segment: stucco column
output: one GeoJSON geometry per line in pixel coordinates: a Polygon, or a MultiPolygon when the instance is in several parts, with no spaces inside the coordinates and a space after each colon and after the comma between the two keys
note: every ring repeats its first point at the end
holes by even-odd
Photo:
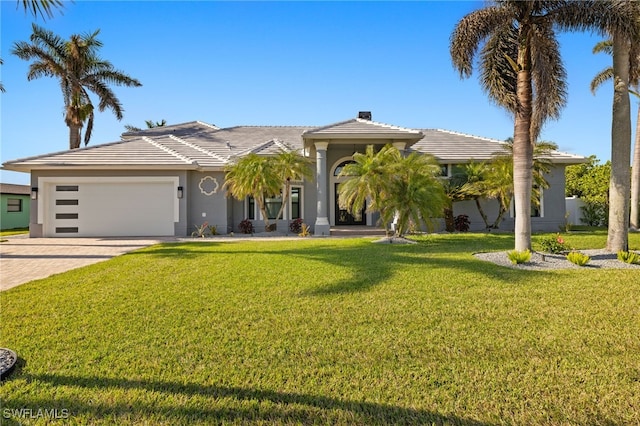
{"type": "Polygon", "coordinates": [[[406,143],[404,142],[393,142],[392,144],[395,148],[399,150],[403,157],[405,156],[406,143]]]}
{"type": "Polygon", "coordinates": [[[328,218],[328,201],[327,166],[327,148],[329,144],[328,142],[315,142],[316,154],[316,172],[317,194],[317,211],[316,220],[314,228],[314,236],[330,236],[330,224],[328,218]]]}

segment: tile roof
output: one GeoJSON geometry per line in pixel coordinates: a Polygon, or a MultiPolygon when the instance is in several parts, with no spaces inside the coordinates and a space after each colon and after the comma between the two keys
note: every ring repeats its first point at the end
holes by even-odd
{"type": "MultiPolygon", "coordinates": [[[[70,168],[81,169],[198,169],[221,170],[234,158],[251,153],[262,155],[276,154],[282,150],[302,150],[305,139],[344,137],[349,138],[407,139],[417,141],[409,150],[433,154],[440,162],[449,164],[488,160],[496,153],[504,152],[504,142],[495,140],[438,129],[413,130],[384,124],[362,119],[353,119],[323,127],[301,126],[239,126],[220,129],[202,122],[192,122],[171,126],[158,127],[133,134],[125,134],[121,141],[9,161],[3,164],[3,169],[27,172],[38,169],[70,168]]],[[[587,161],[584,157],[554,151],[548,158],[554,162],[572,164],[587,161]]]]}
{"type": "Polygon", "coordinates": [[[309,130],[303,134],[303,138],[312,138],[316,139],[322,137],[328,138],[333,137],[369,138],[373,136],[382,138],[401,139],[419,139],[422,135],[419,130],[404,128],[364,119],[356,118],[345,121],[309,130]]]}
{"type": "Polygon", "coordinates": [[[0,193],[4,194],[21,195],[30,195],[31,188],[27,185],[9,184],[4,183],[0,183],[0,193]]]}
{"type": "Polygon", "coordinates": [[[160,126],[143,130],[123,133],[121,137],[123,140],[146,136],[150,137],[167,134],[172,134],[177,137],[194,134],[199,132],[220,129],[216,126],[200,121],[193,121],[191,122],[181,123],[173,125],[160,126]]]}
{"type": "MultiPolygon", "coordinates": [[[[495,155],[507,153],[504,141],[476,136],[440,129],[422,129],[424,137],[409,149],[433,155],[439,161],[443,163],[450,164],[465,163],[473,161],[486,161],[491,159],[495,155]]],[[[585,157],[577,155],[565,153],[558,151],[554,151],[544,157],[555,163],[576,164],[588,161],[585,157]]]]}

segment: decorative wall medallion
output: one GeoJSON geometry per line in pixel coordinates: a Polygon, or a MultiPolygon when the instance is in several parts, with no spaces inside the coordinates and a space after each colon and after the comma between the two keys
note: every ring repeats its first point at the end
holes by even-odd
{"type": "Polygon", "coordinates": [[[207,196],[210,196],[218,192],[219,185],[217,179],[211,176],[204,176],[200,181],[198,185],[201,193],[207,196]]]}

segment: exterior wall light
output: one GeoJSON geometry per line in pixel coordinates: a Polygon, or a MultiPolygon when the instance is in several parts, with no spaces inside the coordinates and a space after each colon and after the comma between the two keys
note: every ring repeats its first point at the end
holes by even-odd
{"type": "Polygon", "coordinates": [[[38,198],[38,188],[36,187],[32,187],[31,190],[31,199],[33,200],[37,200],[38,198]]]}
{"type": "Polygon", "coordinates": [[[183,186],[178,186],[177,189],[177,198],[182,199],[184,194],[183,186]]]}

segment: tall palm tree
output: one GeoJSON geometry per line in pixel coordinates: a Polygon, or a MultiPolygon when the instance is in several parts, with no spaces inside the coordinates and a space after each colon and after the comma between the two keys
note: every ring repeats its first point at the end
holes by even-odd
{"type": "Polygon", "coordinates": [[[62,0],[17,0],[18,5],[22,4],[25,12],[31,12],[32,15],[37,18],[39,14],[43,19],[54,17],[53,16],[53,9],[60,9],[64,8],[64,4],[62,0]]]}
{"type": "MultiPolygon", "coordinates": [[[[630,225],[631,229],[636,229],[640,228],[640,107],[639,105],[637,116],[635,146],[634,150],[631,180],[630,225]]],[[[627,91],[640,99],[640,42],[630,44],[629,61],[629,87],[627,91]]],[[[596,74],[591,83],[591,90],[594,95],[596,91],[603,83],[614,80],[614,72],[613,67],[608,67],[596,74]]],[[[593,47],[593,53],[606,53],[613,56],[613,39],[602,40],[593,47]]],[[[639,14],[638,19],[640,19],[640,9],[639,14]]],[[[613,230],[618,228],[609,228],[613,230]]]]}
{"type": "MultiPolygon", "coordinates": [[[[634,229],[640,228],[640,104],[637,115],[636,134],[631,181],[630,227],[634,229]]],[[[635,43],[630,46],[636,51],[630,53],[629,76],[629,86],[635,89],[628,88],[629,93],[640,99],[640,76],[637,71],[640,64],[640,51],[638,51],[639,44],[635,43]]],[[[613,67],[608,67],[596,74],[591,83],[591,90],[594,95],[598,88],[604,83],[614,79],[613,67]]],[[[596,44],[593,49],[593,53],[605,53],[613,56],[613,39],[607,39],[596,44]]]]}
{"type": "Polygon", "coordinates": [[[263,218],[266,230],[270,228],[269,217],[266,205],[267,198],[277,197],[284,193],[281,207],[275,218],[281,217],[290,189],[290,181],[313,176],[308,161],[296,152],[282,151],[276,157],[261,156],[254,153],[244,156],[229,165],[226,169],[227,174],[224,186],[232,196],[239,200],[249,197],[253,197],[259,208],[263,218]]]}
{"type": "MultiPolygon", "coordinates": [[[[0,92],[3,93],[5,92],[5,89],[1,82],[0,84],[0,92]]],[[[0,57],[0,65],[4,64],[3,63],[3,61],[0,57]]]]}
{"type": "Polygon", "coordinates": [[[82,127],[87,124],[83,144],[88,145],[92,133],[94,118],[94,108],[89,92],[96,94],[99,100],[98,108],[101,112],[109,108],[119,120],[123,117],[123,107],[109,85],[142,86],[139,81],[115,69],[111,63],[98,56],[98,51],[102,44],[97,38],[99,30],[89,34],[71,36],[69,41],[65,41],[50,31],[33,24],[33,32],[30,38],[31,44],[23,41],[15,43],[11,52],[23,60],[34,60],[30,65],[27,77],[29,81],[43,76],[59,78],[63,95],[65,108],[65,122],[69,129],[69,148],[75,149],[80,147],[82,127]]]}
{"type": "Polygon", "coordinates": [[[533,186],[532,166],[533,162],[533,149],[543,124],[549,119],[557,119],[566,101],[566,87],[565,74],[556,37],[556,30],[580,30],[593,29],[602,31],[614,29],[627,33],[635,31],[630,12],[623,1],[574,0],[556,1],[534,0],[530,1],[499,0],[486,7],[466,15],[456,26],[451,36],[450,51],[454,66],[462,77],[471,77],[474,60],[480,50],[481,84],[492,100],[514,114],[514,202],[517,213],[515,227],[515,250],[531,249],[530,199],[533,186]]]}

